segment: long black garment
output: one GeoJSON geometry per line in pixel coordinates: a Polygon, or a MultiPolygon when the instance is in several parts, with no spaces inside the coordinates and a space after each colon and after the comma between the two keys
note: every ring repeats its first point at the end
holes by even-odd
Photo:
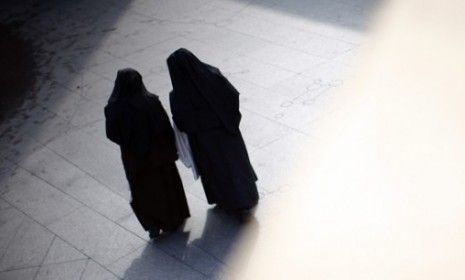
{"type": "Polygon", "coordinates": [[[177,156],[174,134],[168,117],[157,96],[150,93],[144,87],[141,76],[135,69],[126,69],[118,71],[113,92],[105,109],[107,138],[120,145],[124,169],[129,183],[132,196],[131,205],[135,214],[146,231],[157,227],[165,230],[171,230],[182,224],[185,219],[190,216],[186,199],[181,180],[175,163],[177,156]]]}
{"type": "Polygon", "coordinates": [[[179,49],[169,56],[167,61],[173,87],[173,91],[170,94],[170,104],[174,122],[180,130],[187,133],[195,162],[199,172],[208,202],[211,204],[215,203],[227,210],[238,210],[249,209],[256,205],[258,198],[258,191],[255,183],[257,178],[249,159],[246,147],[239,129],[241,115],[239,111],[239,93],[220,72],[217,68],[202,62],[189,51],[185,49],[179,49]]]}

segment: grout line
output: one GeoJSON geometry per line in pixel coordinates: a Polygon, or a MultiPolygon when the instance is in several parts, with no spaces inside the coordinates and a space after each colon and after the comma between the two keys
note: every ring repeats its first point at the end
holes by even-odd
{"type": "Polygon", "coordinates": [[[37,268],[37,270],[41,267],[36,265],[35,265],[33,266],[17,267],[18,268],[9,269],[0,271],[0,273],[11,272],[21,270],[28,269],[37,268]]]}
{"type": "MultiPolygon", "coordinates": [[[[78,207],[72,211],[69,215],[78,211],[84,207],[86,207],[90,210],[112,223],[121,229],[125,231],[131,235],[138,238],[138,239],[142,240],[142,242],[146,244],[150,242],[148,242],[130,230],[117,223],[94,209],[88,206],[79,200],[69,195],[62,190],[52,184],[46,180],[40,177],[26,169],[20,166],[18,167],[22,169],[28,173],[44,182],[53,188],[54,188],[77,202],[83,206],[79,207],[78,207]]],[[[185,266],[186,266],[193,270],[197,271],[197,269],[193,267],[186,263],[181,259],[176,256],[174,256],[165,250],[161,248],[159,248],[162,252],[169,256],[173,258],[185,266]]],[[[65,217],[62,217],[58,219],[61,220],[65,217]]]]}
{"type": "Polygon", "coordinates": [[[147,246],[147,243],[145,243],[133,249],[121,256],[114,260],[108,264],[106,265],[109,266],[110,266],[123,259],[140,249],[144,247],[145,246],[147,246]]]}
{"type": "Polygon", "coordinates": [[[45,144],[44,148],[47,149],[55,154],[64,160],[78,169],[82,172],[87,175],[100,184],[116,195],[117,195],[122,198],[126,201],[129,202],[123,195],[119,193],[112,189],[88,172],[82,169],[77,165],[73,162],[68,159],[62,155],[46,145],[45,144]]]}
{"type": "MultiPolygon", "coordinates": [[[[0,256],[0,261],[2,261],[5,257],[8,250],[12,244],[12,242],[11,242],[18,233],[22,226],[25,222],[24,218],[15,230],[15,232],[10,238],[7,246],[2,253],[1,258],[0,256]]],[[[14,208],[14,206],[2,197],[3,200],[12,207],[14,208]]]]}
{"type": "MultiPolygon", "coordinates": [[[[52,263],[42,264],[41,267],[55,265],[70,263],[75,262],[86,260],[89,260],[90,258],[86,256],[83,258],[77,259],[65,261],[58,262],[52,263]]],[[[60,236],[55,236],[58,238],[61,240],[62,240],[62,239],[58,237],[60,236]]],[[[79,253],[81,253],[80,251],[79,253]]]]}
{"type": "Polygon", "coordinates": [[[53,237],[42,260],[33,278],[33,280],[35,280],[37,277],[41,268],[42,267],[44,262],[48,255],[52,246],[53,245],[56,238],[56,235],[53,235],[53,237]]]}
{"type": "MultiPolygon", "coordinates": [[[[23,170],[54,188],[81,204],[83,206],[77,208],[69,214],[74,213],[83,207],[87,207],[92,211],[100,215],[111,222],[133,235],[137,237],[147,244],[147,241],[136,234],[130,230],[126,228],[97,211],[76,198],[70,195],[43,178],[21,166],[20,164],[15,164],[19,168],[23,170]]],[[[115,192],[111,189],[89,174],[60,154],[50,148],[49,147],[38,142],[40,146],[51,151],[71,164],[89,176],[94,179],[113,192],[115,192]]],[[[207,275],[186,263],[181,259],[171,253],[168,252],[164,249],[157,247],[160,250],[167,255],[193,270],[198,272],[207,277],[207,275]]],[[[202,201],[204,201],[193,193],[189,192],[192,196],[202,201]]],[[[208,255],[212,256],[216,259],[216,257],[205,251],[208,255]]],[[[33,219],[28,214],[27,216],[33,219]]],[[[117,193],[116,194],[123,197],[117,193]]],[[[36,221],[35,219],[32,220],[36,221]]]]}
{"type": "MultiPolygon", "coordinates": [[[[309,29],[303,28],[288,24],[289,25],[285,25],[286,27],[287,28],[294,29],[301,32],[311,33],[313,35],[332,40],[347,44],[354,45],[354,46],[359,45],[359,43],[350,41],[330,36],[325,35],[319,32],[310,31],[309,29]]],[[[263,18],[257,16],[249,13],[244,15],[256,19],[254,20],[258,20],[272,24],[276,24],[276,22],[263,18]]],[[[361,33],[357,31],[357,34],[361,34],[361,33]]],[[[346,26],[342,28],[346,29],[346,26]]]]}
{"type": "MultiPolygon", "coordinates": [[[[312,137],[309,134],[296,128],[292,127],[288,125],[275,120],[262,114],[249,109],[243,107],[242,109],[247,112],[257,115],[270,121],[274,123],[287,128],[302,135],[304,135],[308,137],[312,137]]],[[[263,148],[263,146],[258,148],[259,149],[263,148]]]]}
{"type": "Polygon", "coordinates": [[[114,273],[108,269],[102,264],[97,261],[98,260],[93,259],[88,255],[77,248],[72,244],[71,243],[55,234],[54,232],[44,225],[22,210],[18,208],[14,205],[7,201],[8,205],[9,204],[18,211],[22,213],[33,221],[38,224],[47,231],[51,233],[53,235],[58,237],[62,240],[67,244],[90,259],[91,259],[102,267],[109,272],[115,276],[119,279],[123,279],[114,273]]]}
{"type": "Polygon", "coordinates": [[[82,271],[80,276],[79,279],[82,280],[82,278],[84,274],[86,271],[88,265],[90,261],[90,258],[87,258],[87,260],[82,271]]]}

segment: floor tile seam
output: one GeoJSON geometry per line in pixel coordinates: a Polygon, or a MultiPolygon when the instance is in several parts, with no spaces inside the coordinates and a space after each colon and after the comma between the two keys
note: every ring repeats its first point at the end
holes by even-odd
{"type": "Polygon", "coordinates": [[[301,49],[289,46],[289,45],[280,44],[276,42],[269,39],[267,39],[246,33],[241,31],[235,30],[225,26],[221,26],[221,28],[229,30],[231,32],[235,32],[240,34],[258,39],[259,39],[269,44],[272,44],[280,47],[287,48],[294,51],[301,52],[307,55],[322,59],[329,59],[327,56],[314,54],[314,53],[304,51],[301,49]]]}
{"type": "MultiPolygon", "coordinates": [[[[86,256],[82,257],[84,258],[75,259],[66,261],[55,262],[49,263],[43,263],[41,266],[41,267],[57,265],[65,264],[67,263],[78,262],[86,260],[90,260],[90,258],[86,256]]],[[[58,236],[56,237],[60,239],[60,240],[64,240],[58,236]]],[[[80,251],[79,253],[81,253],[80,251]]]]}
{"type": "MultiPolygon", "coordinates": [[[[117,263],[117,262],[122,260],[135,252],[146,246],[152,246],[157,250],[161,251],[161,253],[175,260],[175,261],[191,270],[195,271],[203,275],[203,276],[207,276],[206,274],[200,271],[184,261],[184,260],[176,256],[176,254],[171,252],[168,250],[162,248],[156,244],[152,243],[156,241],[151,240],[147,241],[148,240],[144,240],[145,243],[120,257],[108,264],[108,268],[109,267],[117,263]]],[[[142,261],[146,262],[146,259],[142,261]]]]}
{"type": "MultiPolygon", "coordinates": [[[[170,251],[163,248],[162,248],[156,244],[151,244],[155,246],[155,248],[159,250],[168,256],[175,260],[181,264],[185,267],[191,270],[195,271],[200,274],[206,277],[208,276],[208,275],[196,268],[192,266],[186,262],[181,258],[176,255],[175,253],[171,252],[170,251]]],[[[146,242],[149,244],[150,244],[150,241],[146,242]]]]}
{"type": "MultiPolygon", "coordinates": [[[[312,137],[305,132],[300,130],[300,129],[290,126],[286,124],[273,119],[260,113],[256,112],[253,110],[248,109],[244,107],[243,106],[243,110],[261,117],[278,125],[281,126],[305,136],[310,137],[312,137]]],[[[264,147],[260,147],[260,149],[262,148],[264,147]]]]}
{"type": "Polygon", "coordinates": [[[67,239],[62,238],[57,234],[39,221],[35,219],[27,213],[20,209],[8,201],[6,202],[9,204],[24,215],[39,225],[51,234],[58,237],[59,238],[66,243],[66,244],[82,254],[93,261],[106,270],[116,277],[118,279],[122,279],[122,278],[118,276],[107,268],[107,267],[91,257],[84,252],[80,250],[71,243],[66,240],[67,239]]]}
{"type": "Polygon", "coordinates": [[[45,145],[42,147],[50,151],[76,168],[86,175],[88,176],[104,187],[109,191],[118,196],[129,203],[129,201],[121,194],[117,192],[95,177],[91,174],[85,170],[84,170],[72,161],[67,158],[56,151],[47,145],[45,145]]]}
{"type": "MultiPolygon", "coordinates": [[[[241,53],[240,51],[231,51],[230,53],[234,55],[241,56],[252,60],[258,63],[260,63],[264,65],[271,66],[279,69],[283,71],[289,72],[295,75],[305,74],[303,72],[307,71],[313,67],[319,67],[325,63],[328,59],[329,58],[323,58],[315,55],[311,55],[310,56],[323,60],[323,61],[312,66],[304,69],[300,71],[295,71],[291,69],[272,62],[271,63],[261,59],[253,57],[252,55],[248,54],[241,53]]],[[[197,38],[187,38],[190,40],[195,41],[199,43],[205,44],[205,41],[202,40],[197,38]]],[[[259,86],[263,88],[267,88],[266,87],[256,84],[259,86]]],[[[310,54],[304,53],[306,52],[298,51],[300,52],[308,55],[310,54]]],[[[259,38],[257,38],[261,40],[263,39],[259,38]]],[[[287,48],[289,47],[285,47],[283,48],[287,48]]]]}
{"type": "MultiPolygon", "coordinates": [[[[184,36],[181,34],[174,35],[173,33],[173,36],[171,36],[161,41],[151,44],[148,45],[142,48],[130,52],[126,52],[120,55],[117,55],[112,53],[108,50],[104,50],[104,52],[112,56],[113,58],[125,61],[126,62],[130,62],[127,58],[128,56],[142,52],[149,48],[157,46],[172,40],[174,40],[178,38],[184,36]]],[[[99,74],[96,71],[91,69],[94,68],[102,64],[100,64],[89,67],[87,70],[93,73],[99,74]]],[[[111,61],[108,61],[104,63],[108,63],[111,61]]],[[[127,39],[130,40],[130,38],[127,39]]],[[[101,76],[100,73],[99,76],[101,76]]]]}
{"type": "Polygon", "coordinates": [[[144,240],[144,243],[130,250],[121,256],[120,255],[117,259],[113,260],[106,265],[108,267],[110,267],[116,263],[132,254],[138,250],[146,246],[150,243],[148,241],[144,240]]]}
{"type": "MultiPolygon", "coordinates": [[[[65,135],[70,131],[78,127],[76,126],[75,126],[68,121],[70,120],[67,120],[58,114],[40,105],[39,105],[41,108],[51,114],[52,114],[52,118],[57,118],[64,122],[65,122],[67,127],[65,131],[61,132],[57,135],[51,138],[46,141],[40,141],[36,139],[35,134],[32,133],[28,131],[24,131],[22,135],[26,135],[31,138],[41,146],[44,146],[53,141],[60,138],[65,135]]],[[[22,128],[20,128],[16,130],[15,134],[17,137],[19,130],[22,128]]]]}
{"type": "MultiPolygon", "coordinates": [[[[130,55],[139,53],[148,49],[155,46],[160,45],[167,42],[177,40],[175,39],[183,38],[190,39],[181,34],[178,34],[178,35],[168,38],[160,42],[155,43],[146,47],[145,48],[138,51],[133,52],[130,54],[126,55],[123,57],[119,57],[119,59],[124,61],[128,63],[133,63],[133,62],[130,59],[126,58],[130,55]]],[[[149,69],[149,72],[155,74],[160,74],[160,72],[153,71],[153,68],[157,67],[156,66],[155,64],[153,67],[149,69]]],[[[135,63],[133,64],[138,64],[136,65],[141,66],[137,63],[135,63]]]]}
{"type": "Polygon", "coordinates": [[[69,214],[59,218],[57,221],[63,220],[65,218],[69,215],[73,214],[83,208],[86,208],[91,211],[108,221],[134,236],[140,239],[141,240],[145,241],[144,239],[135,234],[131,231],[119,224],[114,221],[105,215],[96,210],[89,206],[72,196],[68,194],[48,181],[42,178],[36,174],[31,172],[28,170],[20,166],[21,170],[22,169],[31,175],[39,179],[45,183],[58,191],[62,193],[76,202],[81,205],[75,209],[69,213],[69,214]]]}
{"type": "Polygon", "coordinates": [[[56,238],[56,235],[53,235],[53,237],[46,251],[46,252],[43,257],[39,266],[39,270],[38,268],[37,271],[36,271],[34,276],[33,279],[34,280],[36,279],[39,273],[40,269],[42,266],[49,253],[52,246],[56,238]]]}
{"type": "MultiPolygon", "coordinates": [[[[0,263],[6,256],[6,255],[11,245],[12,247],[12,242],[11,242],[18,233],[21,228],[26,221],[24,218],[23,218],[18,226],[15,230],[13,235],[11,236],[10,236],[8,244],[4,251],[0,257],[0,263]]],[[[7,200],[2,195],[2,199],[8,204],[16,210],[16,208],[7,200]]]]}
{"type": "MultiPolygon", "coordinates": [[[[86,207],[94,212],[95,212],[116,224],[118,224],[116,220],[115,221],[103,213],[93,207],[93,206],[86,203],[82,201],[77,197],[63,190],[61,190],[62,193],[68,196],[72,199],[81,204],[78,208],[79,209],[83,207],[86,207]]],[[[41,177],[40,176],[40,175],[35,173],[35,172],[29,170],[22,167],[24,169],[30,173],[34,176],[42,180],[49,185],[58,190],[61,188],[57,187],[47,180],[41,177]]],[[[119,219],[118,217],[117,221],[119,219]]]]}
{"type": "MultiPolygon", "coordinates": [[[[82,206],[78,208],[71,212],[71,213],[76,212],[85,207],[111,222],[112,223],[125,231],[129,233],[133,236],[138,238],[138,239],[142,240],[143,243],[148,243],[147,241],[123,226],[113,221],[104,215],[87,206],[78,200],[75,200],[78,202],[82,204],[82,206]]],[[[205,276],[207,276],[203,273],[199,271],[195,268],[184,262],[184,261],[173,254],[164,250],[163,248],[157,247],[159,249],[165,254],[175,259],[179,262],[193,270],[194,270],[200,273],[205,276]]],[[[59,189],[51,184],[47,181],[41,178],[36,175],[31,173],[27,170],[21,167],[20,167],[32,175],[40,179],[51,186],[59,190],[59,189]]],[[[67,216],[64,216],[57,220],[58,221],[63,220],[67,216]]],[[[60,191],[64,193],[64,192],[60,190],[60,191]]]]}
{"type": "MultiPolygon", "coordinates": [[[[322,34],[322,33],[309,30],[305,28],[299,27],[293,25],[285,24],[287,28],[291,28],[297,30],[301,32],[308,32],[314,35],[324,38],[337,41],[343,43],[344,43],[352,45],[356,45],[359,43],[351,41],[350,41],[335,37],[322,34]]],[[[246,14],[246,16],[249,16],[257,20],[265,21],[265,22],[273,24],[277,24],[274,22],[268,19],[262,18],[258,16],[251,14],[246,14]]],[[[362,33],[357,31],[359,35],[360,33],[362,33]]],[[[347,28],[342,27],[346,30],[347,28]]],[[[335,26],[333,25],[331,24],[331,26],[335,26]]],[[[363,32],[362,35],[363,37],[363,32]]]]}
{"type": "Polygon", "coordinates": [[[79,279],[80,280],[82,280],[83,276],[85,273],[87,269],[88,265],[90,261],[89,257],[86,261],[86,262],[82,271],[81,272],[79,279]]]}
{"type": "MultiPolygon", "coordinates": [[[[25,105],[33,105],[35,109],[36,108],[41,109],[49,113],[50,113],[53,118],[58,118],[66,123],[68,120],[59,114],[53,111],[39,102],[36,103],[28,104],[25,105]]],[[[16,113],[20,113],[25,110],[29,110],[30,108],[23,107],[23,108],[18,109],[18,112],[16,113]]],[[[15,117],[10,118],[10,120],[15,120],[16,115],[15,117]]],[[[30,116],[29,114],[28,116],[30,116]]]]}
{"type": "Polygon", "coordinates": [[[86,122],[82,124],[76,125],[75,124],[73,128],[69,130],[69,132],[73,132],[88,128],[89,127],[100,122],[105,120],[105,116],[102,114],[103,115],[102,118],[97,119],[87,122],[86,122]]]}
{"type": "MultiPolygon", "coordinates": [[[[182,22],[172,21],[169,19],[161,19],[152,14],[150,15],[144,14],[136,10],[131,11],[131,12],[138,15],[142,15],[149,18],[153,19],[159,22],[167,22],[180,23],[184,23],[182,22]]],[[[194,11],[198,11],[205,6],[207,6],[216,1],[214,0],[208,0],[210,1],[205,1],[196,8],[194,8],[194,11]]],[[[146,7],[148,6],[145,4],[146,5],[142,4],[146,7]]],[[[192,13],[192,9],[190,12],[192,13]]]]}
{"type": "Polygon", "coordinates": [[[36,265],[32,265],[34,266],[25,266],[17,267],[10,269],[2,270],[1,269],[0,274],[3,273],[7,273],[17,271],[28,269],[31,269],[36,268],[38,271],[40,268],[40,266],[36,265]]]}

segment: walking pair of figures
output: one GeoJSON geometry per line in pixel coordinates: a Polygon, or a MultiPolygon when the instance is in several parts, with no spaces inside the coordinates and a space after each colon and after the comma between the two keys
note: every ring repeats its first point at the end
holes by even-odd
{"type": "MultiPolygon", "coordinates": [[[[220,72],[218,68],[202,62],[187,49],[179,49],[168,57],[167,62],[173,88],[170,94],[170,104],[176,133],[187,134],[188,151],[192,158],[192,168],[199,174],[209,204],[214,204],[230,213],[237,214],[242,220],[258,202],[258,194],[256,184],[257,177],[251,165],[239,127],[241,116],[239,109],[239,93],[220,72]]],[[[176,137],[168,116],[157,96],[147,91],[143,83],[141,75],[134,69],[124,69],[118,71],[113,91],[105,108],[107,138],[120,145],[123,164],[132,195],[131,207],[143,227],[153,238],[164,232],[175,231],[190,215],[184,190],[175,162],[184,151],[178,153],[176,146],[176,137]]]]}

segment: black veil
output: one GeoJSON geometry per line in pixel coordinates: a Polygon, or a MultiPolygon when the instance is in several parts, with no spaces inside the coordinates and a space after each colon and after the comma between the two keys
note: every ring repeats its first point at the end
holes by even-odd
{"type": "Polygon", "coordinates": [[[168,67],[174,91],[181,94],[187,94],[189,91],[196,90],[204,97],[211,107],[214,112],[219,118],[227,130],[234,133],[238,131],[241,115],[239,109],[239,93],[232,85],[222,74],[219,69],[201,61],[192,53],[188,49],[180,48],[170,55],[167,60],[168,67]]]}
{"type": "Polygon", "coordinates": [[[137,71],[131,68],[126,68],[124,69],[118,70],[116,79],[114,87],[110,97],[108,103],[112,103],[118,101],[127,100],[136,95],[142,95],[148,93],[143,83],[141,74],[137,71]]]}
{"type": "Polygon", "coordinates": [[[139,157],[143,157],[147,155],[156,141],[156,135],[166,132],[171,136],[172,130],[169,118],[163,108],[157,96],[147,91],[142,80],[141,74],[137,71],[131,68],[127,68],[118,71],[113,90],[105,108],[106,126],[106,133],[108,138],[123,147],[130,150],[139,157]]]}

